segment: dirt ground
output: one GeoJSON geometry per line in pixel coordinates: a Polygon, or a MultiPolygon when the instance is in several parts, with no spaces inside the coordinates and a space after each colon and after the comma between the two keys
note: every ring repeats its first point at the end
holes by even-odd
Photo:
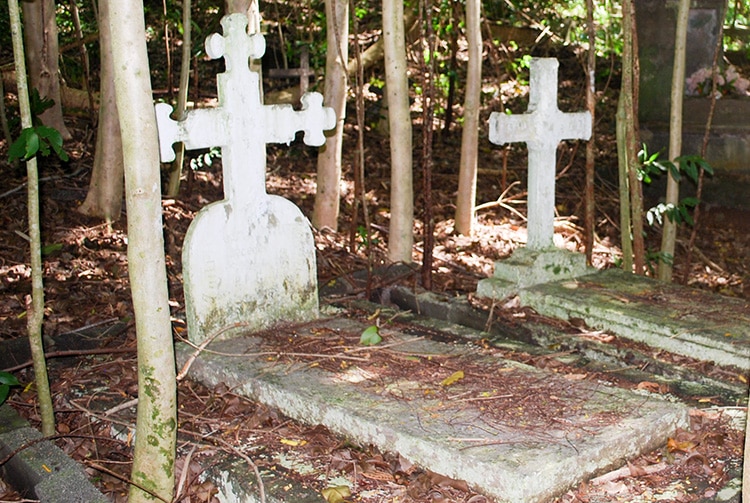
{"type": "MultiPolygon", "coordinates": [[[[135,334],[128,278],[126,218],[109,227],[76,211],[86,193],[92,160],[91,126],[86,120],[69,118],[76,139],[66,145],[72,160],[64,165],[50,161],[41,162],[46,313],[44,334],[51,337],[95,326],[105,328],[119,320],[128,324],[125,333],[117,337],[101,336],[101,345],[119,352],[55,359],[50,369],[60,435],[58,445],[84,465],[102,490],[115,501],[124,501],[131,454],[129,438],[113,438],[112,425],[118,422],[102,412],[102,400],[112,408],[136,398],[135,334]]],[[[354,494],[338,501],[461,502],[479,503],[486,500],[462,484],[410,465],[406,460],[337,438],[321,427],[301,425],[225,389],[208,389],[186,378],[179,385],[180,442],[178,468],[178,501],[215,501],[215,487],[199,482],[202,460],[221,450],[253,460],[252,444],[303,452],[320,472],[302,482],[322,491],[337,474],[354,481],[354,494]]],[[[433,290],[453,294],[472,294],[478,280],[491,275],[494,261],[507,256],[525,241],[525,149],[522,144],[507,148],[493,147],[481,133],[478,204],[487,203],[477,214],[477,226],[473,236],[460,236],[452,232],[461,130],[455,127],[449,133],[437,134],[433,152],[433,209],[435,224],[433,290]]],[[[676,496],[659,501],[697,501],[715,494],[741,459],[742,434],[729,426],[729,418],[719,407],[693,411],[691,430],[680,432],[664,447],[633,461],[624,469],[582,486],[560,498],[559,502],[634,501],[673,491],[676,496]]],[[[389,178],[387,139],[368,125],[366,136],[366,197],[371,226],[368,232],[361,228],[362,216],[352,225],[354,198],[352,170],[356,141],[355,126],[347,124],[340,232],[315,231],[320,284],[386,262],[389,178]]],[[[687,284],[731,296],[749,298],[750,211],[716,206],[704,208],[691,265],[684,263],[689,229],[680,229],[675,278],[687,277],[687,284]]],[[[25,306],[30,287],[23,169],[5,165],[0,194],[0,340],[25,337],[25,306]]],[[[178,199],[163,199],[164,231],[175,338],[184,336],[184,302],[181,279],[181,244],[194,214],[206,204],[222,198],[219,161],[206,169],[188,172],[178,199]]],[[[593,263],[600,268],[614,267],[620,259],[613,126],[611,119],[617,90],[603,89],[599,100],[603,112],[597,126],[597,235],[593,263]]],[[[568,249],[582,250],[584,144],[566,143],[558,149],[557,210],[556,232],[568,249]]],[[[289,147],[269,146],[268,192],[288,197],[310,216],[315,192],[315,151],[297,142],[289,147]]],[[[572,110],[582,107],[581,82],[573,80],[579,64],[574,58],[563,61],[561,80],[561,109],[572,110]]],[[[12,394],[9,403],[36,424],[38,419],[33,388],[12,394]]],[[[423,248],[422,197],[416,197],[415,262],[421,262],[423,248]]],[[[420,171],[421,127],[415,128],[415,194],[422,195],[420,171]]],[[[485,125],[490,110],[500,110],[502,97],[487,97],[482,118],[485,125]]],[[[0,502],[23,500],[0,481],[0,502]]],[[[13,370],[23,383],[34,380],[29,367],[13,370]]],[[[658,246],[658,233],[649,229],[649,246],[658,246]]],[[[368,114],[376,114],[377,101],[368,102],[368,114]]],[[[420,280],[416,274],[404,281],[412,285],[420,280]]],[[[264,469],[262,456],[254,461],[264,469]]]]}

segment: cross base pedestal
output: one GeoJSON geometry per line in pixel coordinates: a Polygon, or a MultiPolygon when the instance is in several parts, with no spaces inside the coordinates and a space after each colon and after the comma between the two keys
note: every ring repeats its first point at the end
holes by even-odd
{"type": "Polygon", "coordinates": [[[583,254],[555,248],[541,251],[524,248],[520,248],[514,251],[510,258],[496,262],[493,277],[479,281],[477,289],[477,296],[498,299],[503,299],[511,295],[515,295],[522,289],[535,285],[582,276],[591,272],[586,265],[586,260],[583,254]]]}

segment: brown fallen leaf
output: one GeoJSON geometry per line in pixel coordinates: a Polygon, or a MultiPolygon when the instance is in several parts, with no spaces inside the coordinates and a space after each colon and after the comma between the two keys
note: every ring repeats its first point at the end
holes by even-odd
{"type": "Polygon", "coordinates": [[[667,448],[669,452],[688,452],[694,449],[698,445],[694,442],[689,440],[678,440],[674,438],[669,438],[667,442],[667,448]]]}
{"type": "Polygon", "coordinates": [[[636,387],[636,389],[645,390],[652,393],[659,394],[663,394],[668,392],[668,387],[662,384],[657,383],[648,381],[641,381],[636,387]]]}

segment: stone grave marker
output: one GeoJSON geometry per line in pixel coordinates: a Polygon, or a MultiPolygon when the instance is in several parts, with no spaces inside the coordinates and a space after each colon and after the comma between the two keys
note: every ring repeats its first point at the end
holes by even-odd
{"type": "Polygon", "coordinates": [[[196,216],[187,233],[183,249],[183,273],[189,338],[197,344],[223,329],[222,339],[237,332],[264,328],[280,321],[303,321],[315,318],[318,313],[317,284],[314,241],[308,221],[296,205],[281,197],[267,194],[265,189],[266,143],[291,143],[297,131],[305,131],[304,142],[312,146],[321,146],[325,140],[323,132],[335,126],[334,110],[322,107],[323,97],[317,93],[307,93],[301,98],[302,110],[296,111],[289,105],[264,106],[260,98],[259,75],[248,68],[248,59],[260,59],[266,49],[262,34],[247,35],[247,21],[246,15],[234,14],[222,18],[223,35],[214,34],[206,39],[206,53],[214,59],[225,58],[226,70],[217,76],[219,107],[189,111],[183,121],[176,122],[169,117],[173,107],[166,104],[156,104],[162,162],[174,160],[173,143],[182,141],[187,149],[220,146],[222,153],[224,200],[207,205],[196,216]]]}
{"type": "Polygon", "coordinates": [[[267,73],[270,78],[284,79],[299,78],[299,89],[300,97],[306,93],[309,86],[309,78],[315,76],[315,71],[310,68],[309,63],[309,49],[306,45],[301,47],[300,64],[300,68],[292,69],[270,69],[267,73]]]}
{"type": "Polygon", "coordinates": [[[511,258],[496,263],[494,277],[481,281],[478,286],[478,294],[490,297],[504,297],[525,286],[577,276],[586,273],[585,256],[556,249],[553,241],[554,231],[556,152],[560,141],[571,139],[589,139],[591,135],[591,116],[589,112],[562,113],[557,106],[557,74],[559,63],[555,58],[533,58],[530,65],[530,97],[527,112],[520,115],[507,115],[495,112],[491,114],[489,137],[491,142],[499,145],[515,142],[526,142],[528,149],[528,236],[526,248],[516,250],[511,258]]]}

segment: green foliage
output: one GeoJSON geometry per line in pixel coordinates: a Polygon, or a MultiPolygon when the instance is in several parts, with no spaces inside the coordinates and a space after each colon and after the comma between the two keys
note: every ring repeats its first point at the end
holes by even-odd
{"type": "Polygon", "coordinates": [[[218,147],[212,147],[204,152],[198,155],[190,160],[190,168],[194,171],[198,171],[203,170],[209,168],[213,163],[213,159],[221,157],[221,149],[218,147]]]}
{"type": "Polygon", "coordinates": [[[56,129],[45,126],[33,126],[23,130],[18,138],[9,148],[8,155],[11,162],[18,160],[26,161],[40,154],[45,158],[53,150],[61,160],[66,161],[70,158],[62,147],[63,141],[62,137],[56,129]]]}
{"type": "Polygon", "coordinates": [[[35,88],[31,90],[29,98],[30,100],[30,109],[34,124],[39,125],[40,123],[38,117],[47,110],[53,107],[55,103],[52,99],[45,97],[41,97],[38,90],[35,88]]]}
{"type": "Polygon", "coordinates": [[[2,405],[6,400],[12,387],[22,386],[16,377],[9,373],[8,372],[0,371],[0,405],[2,405]]]}
{"type": "MultiPolygon", "coordinates": [[[[41,97],[37,89],[34,88],[30,90],[29,97],[29,103],[32,120],[32,124],[36,126],[41,126],[42,124],[39,116],[49,109],[54,106],[54,100],[45,97],[41,97]]],[[[13,130],[20,128],[21,121],[19,116],[15,114],[8,122],[13,130]]]]}
{"type": "Polygon", "coordinates": [[[660,175],[669,172],[679,183],[682,179],[684,173],[693,183],[697,183],[700,175],[700,170],[703,170],[710,175],[714,173],[713,169],[705,159],[697,155],[684,155],[676,158],[675,162],[659,160],[660,153],[649,154],[646,145],[643,145],[643,149],[639,153],[639,160],[641,164],[641,168],[638,172],[638,179],[645,183],[650,184],[652,180],[652,175],[660,175]]]}
{"type": "Polygon", "coordinates": [[[370,346],[379,344],[383,340],[379,333],[379,328],[377,325],[373,325],[365,329],[361,335],[360,344],[366,346],[370,346]]]}
{"type": "Polygon", "coordinates": [[[656,206],[649,209],[646,214],[646,219],[651,227],[657,222],[663,225],[663,215],[666,215],[670,221],[679,224],[686,223],[693,227],[694,221],[689,211],[694,209],[698,202],[697,198],[689,197],[681,200],[678,205],[661,203],[656,206]]]}
{"type": "MultiPolygon", "coordinates": [[[[514,76],[515,80],[517,80],[520,85],[528,85],[529,82],[528,77],[530,70],[530,64],[533,57],[529,54],[524,54],[521,56],[505,62],[506,69],[510,75],[514,76]]],[[[519,46],[515,41],[509,42],[509,46],[514,52],[518,50],[519,46]]]]}
{"type": "MultiPolygon", "coordinates": [[[[669,172],[679,183],[685,174],[690,181],[697,184],[701,170],[713,176],[713,168],[701,157],[697,155],[688,155],[677,157],[674,162],[659,160],[659,153],[649,154],[645,145],[639,153],[639,159],[641,166],[637,174],[639,180],[650,185],[654,177],[669,172]]],[[[656,223],[663,224],[663,215],[666,215],[669,220],[678,224],[687,224],[693,227],[694,221],[690,212],[700,203],[696,197],[684,197],[677,205],[661,203],[647,210],[646,219],[651,227],[656,223]]]]}
{"type": "Polygon", "coordinates": [[[674,263],[674,256],[670,254],[660,251],[656,251],[649,249],[646,253],[646,266],[651,276],[655,276],[657,273],[658,264],[663,263],[673,267],[674,263]]]}
{"type": "Polygon", "coordinates": [[[735,28],[747,28],[750,24],[750,3],[741,1],[732,1],[727,3],[727,10],[725,24],[728,28],[724,32],[724,38],[725,50],[738,51],[744,51],[747,56],[750,56],[750,44],[748,44],[747,38],[742,36],[735,28]]]}
{"type": "Polygon", "coordinates": [[[359,225],[357,228],[357,235],[361,243],[358,246],[358,250],[364,247],[376,246],[380,241],[376,238],[371,239],[369,235],[365,226],[359,225]]]}

